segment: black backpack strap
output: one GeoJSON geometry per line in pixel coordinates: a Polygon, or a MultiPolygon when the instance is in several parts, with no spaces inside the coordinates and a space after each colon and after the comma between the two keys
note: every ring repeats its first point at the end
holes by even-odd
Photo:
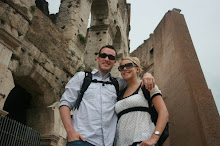
{"type": "Polygon", "coordinates": [[[110,76],[110,79],[112,83],[115,87],[117,95],[118,97],[119,95],[119,84],[117,79],[113,77],[110,76]]]}
{"type": "Polygon", "coordinates": [[[92,80],[92,82],[97,83],[102,83],[103,87],[105,84],[112,84],[112,82],[106,81],[98,81],[97,79],[93,79],[95,80],[92,80]]]}
{"type": "Polygon", "coordinates": [[[156,126],[156,124],[158,116],[158,114],[154,106],[153,107],[152,98],[150,98],[150,93],[145,87],[145,86],[141,88],[145,98],[148,102],[149,107],[150,111],[151,119],[156,126]]]}
{"type": "MultiPolygon", "coordinates": [[[[150,111],[149,113],[151,114],[151,118],[152,122],[156,125],[157,120],[158,118],[158,114],[155,108],[152,103],[152,99],[157,95],[162,95],[160,94],[155,94],[154,97],[150,98],[150,92],[144,87],[146,86],[142,87],[142,91],[144,95],[147,100],[149,105],[149,109],[150,111]]],[[[167,122],[165,127],[157,143],[158,146],[162,146],[163,144],[169,136],[169,122],[167,122]]]]}
{"type": "Polygon", "coordinates": [[[119,91],[119,84],[116,78],[114,78],[110,76],[110,81],[112,82],[106,81],[98,81],[95,79],[96,80],[92,80],[92,73],[87,71],[85,71],[85,77],[83,81],[82,87],[81,87],[79,96],[76,101],[75,105],[75,109],[78,109],[82,100],[84,93],[88,88],[91,83],[91,82],[98,83],[102,83],[103,85],[106,84],[113,84],[115,87],[117,95],[118,97],[119,91]]]}
{"type": "Polygon", "coordinates": [[[145,107],[133,107],[123,110],[117,114],[118,118],[118,120],[119,120],[121,116],[130,112],[139,111],[149,112],[149,108],[145,107]]]}
{"type": "Polygon", "coordinates": [[[145,87],[144,85],[143,87],[141,87],[143,93],[145,98],[148,102],[149,108],[153,107],[152,106],[152,99],[150,97],[150,93],[145,87]]]}
{"type": "Polygon", "coordinates": [[[79,96],[76,101],[75,105],[75,109],[78,109],[83,97],[84,93],[88,88],[92,81],[92,73],[87,71],[85,71],[85,78],[84,78],[82,86],[80,92],[79,96]]]}

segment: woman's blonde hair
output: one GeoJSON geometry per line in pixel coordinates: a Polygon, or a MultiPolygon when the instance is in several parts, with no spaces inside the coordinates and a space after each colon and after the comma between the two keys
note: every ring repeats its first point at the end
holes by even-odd
{"type": "Polygon", "coordinates": [[[124,60],[129,60],[136,64],[138,67],[140,71],[138,74],[138,75],[142,73],[142,68],[140,62],[140,60],[136,57],[125,57],[121,59],[121,61],[124,60]]]}

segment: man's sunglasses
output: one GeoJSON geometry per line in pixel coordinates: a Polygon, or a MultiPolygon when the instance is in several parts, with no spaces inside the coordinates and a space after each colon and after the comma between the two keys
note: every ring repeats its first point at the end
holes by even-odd
{"type": "Polygon", "coordinates": [[[124,65],[120,65],[118,68],[119,71],[123,71],[125,66],[127,70],[128,69],[129,69],[133,67],[139,67],[134,63],[128,63],[124,65]]]}
{"type": "Polygon", "coordinates": [[[103,54],[99,54],[99,57],[104,58],[108,57],[110,60],[116,60],[116,57],[112,55],[108,55],[105,53],[101,53],[103,54]]]}

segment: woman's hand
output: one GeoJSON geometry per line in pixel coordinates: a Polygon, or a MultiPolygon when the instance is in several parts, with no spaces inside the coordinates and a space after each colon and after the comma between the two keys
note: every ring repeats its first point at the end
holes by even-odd
{"type": "Polygon", "coordinates": [[[149,139],[141,142],[140,145],[141,146],[154,146],[157,142],[159,140],[159,136],[153,134],[149,139]]]}

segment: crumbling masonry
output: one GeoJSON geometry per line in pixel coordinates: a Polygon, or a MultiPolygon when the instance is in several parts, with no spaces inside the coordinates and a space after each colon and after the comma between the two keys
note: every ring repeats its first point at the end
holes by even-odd
{"type": "MultiPolygon", "coordinates": [[[[41,145],[64,145],[66,136],[59,114],[58,106],[60,97],[64,91],[64,87],[67,82],[77,71],[84,70],[88,70],[96,67],[96,54],[100,47],[107,44],[113,44],[117,49],[119,58],[129,55],[129,39],[128,41],[130,26],[130,5],[124,0],[62,0],[58,14],[53,15],[49,15],[47,3],[43,0],[0,0],[0,117],[8,116],[38,131],[41,135],[41,145]],[[91,23],[87,29],[89,17],[91,15],[91,23]]],[[[157,83],[161,89],[170,114],[170,136],[165,145],[178,146],[194,145],[199,146],[207,145],[212,146],[220,145],[220,118],[210,90],[208,88],[192,43],[183,15],[173,10],[166,13],[164,17],[148,40],[147,40],[130,55],[135,56],[140,58],[145,71],[149,71],[155,76],[157,83]]],[[[117,68],[118,64],[113,68],[113,75],[118,76],[117,68]]]]}

